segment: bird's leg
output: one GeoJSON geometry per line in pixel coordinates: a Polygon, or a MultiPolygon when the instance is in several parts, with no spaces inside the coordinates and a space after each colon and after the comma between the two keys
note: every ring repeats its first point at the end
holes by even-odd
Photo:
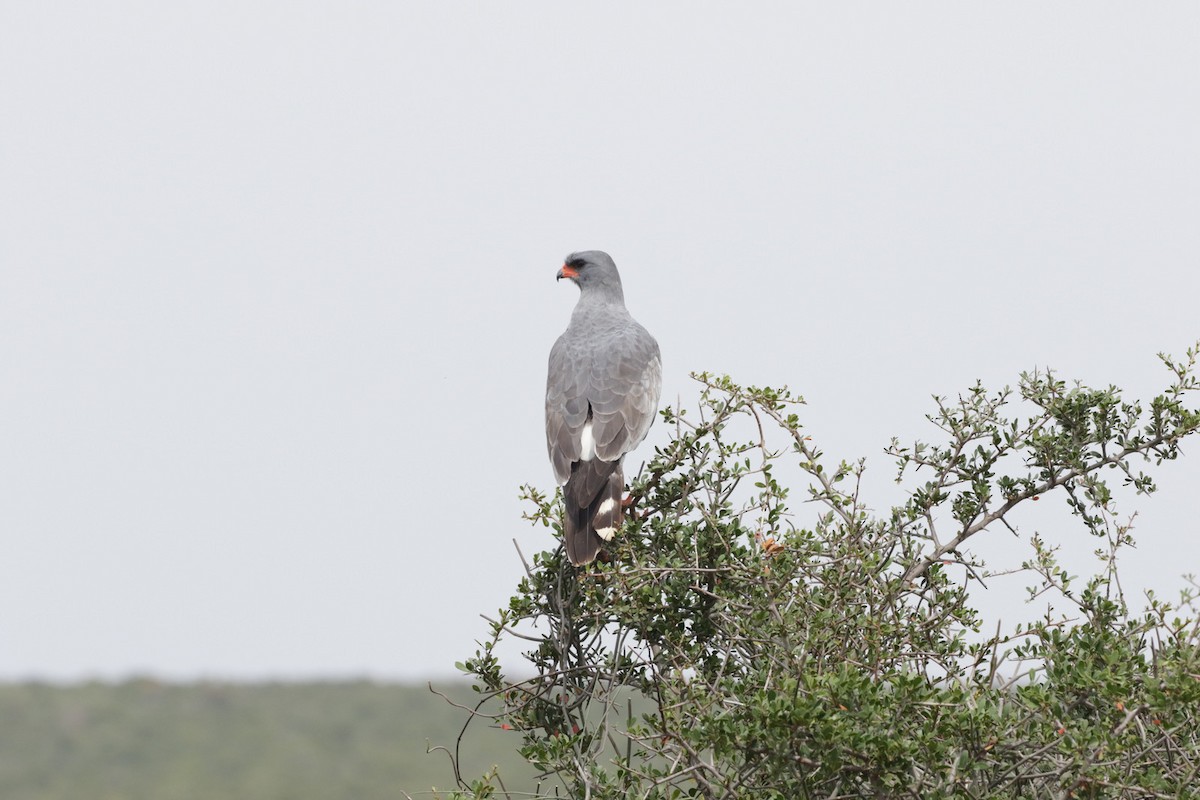
{"type": "Polygon", "coordinates": [[[640,498],[631,493],[622,498],[621,503],[622,510],[630,517],[635,519],[640,518],[636,509],[636,503],[640,498]]]}

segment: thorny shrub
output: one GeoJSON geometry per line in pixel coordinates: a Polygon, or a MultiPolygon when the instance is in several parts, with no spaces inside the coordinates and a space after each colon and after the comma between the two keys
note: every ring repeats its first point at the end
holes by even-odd
{"type": "MultiPolygon", "coordinates": [[[[1117,557],[1132,541],[1128,524],[1116,516],[1114,491],[1147,494],[1156,487],[1141,467],[1177,458],[1182,440],[1200,428],[1200,414],[1184,404],[1197,385],[1194,347],[1183,361],[1160,356],[1172,376],[1168,388],[1146,406],[1125,400],[1118,389],[1070,385],[1045,370],[1023,375],[1015,393],[975,387],[931,413],[940,443],[890,444],[908,499],[880,516],[859,496],[863,462],[829,465],[800,424],[800,399],[785,389],[742,387],[725,377],[697,374],[701,389],[695,413],[668,408],[660,413],[674,433],[631,486],[637,509],[610,548],[610,560],[576,570],[559,549],[534,555],[511,601],[490,624],[490,636],[462,667],[483,697],[467,721],[515,731],[522,755],[543,773],[537,795],[583,798],[1132,798],[1200,796],[1200,625],[1191,589],[1171,603],[1151,595],[1133,610],[1119,587],[1117,557]],[[1099,546],[1096,574],[1074,579],[1056,560],[1054,545],[1029,536],[1031,593],[1053,592],[1066,599],[1071,614],[1045,616],[989,634],[977,606],[988,594],[969,589],[989,573],[964,546],[974,535],[1005,529],[1014,507],[1048,495],[1061,496],[1099,546]],[[508,678],[493,650],[514,637],[528,646],[523,678],[508,678]],[[799,506],[778,478],[789,466],[801,477],[799,506]]],[[[558,499],[526,486],[530,520],[559,530],[558,499]]],[[[455,769],[460,798],[509,795],[495,771],[470,782],[455,769]]]]}

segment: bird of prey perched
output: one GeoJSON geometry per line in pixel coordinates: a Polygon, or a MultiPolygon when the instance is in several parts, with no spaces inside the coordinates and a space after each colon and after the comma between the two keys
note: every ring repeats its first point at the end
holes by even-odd
{"type": "Polygon", "coordinates": [[[569,254],[556,277],[571,279],[582,291],[566,331],[557,340],[550,352],[545,411],[548,452],[558,484],[563,485],[565,509],[563,527],[566,552],[573,565],[591,563],[604,543],[611,540],[622,523],[623,457],[644,440],[656,415],[661,386],[661,360],[658,342],[626,311],[620,277],[611,256],[598,250],[569,254]]]}

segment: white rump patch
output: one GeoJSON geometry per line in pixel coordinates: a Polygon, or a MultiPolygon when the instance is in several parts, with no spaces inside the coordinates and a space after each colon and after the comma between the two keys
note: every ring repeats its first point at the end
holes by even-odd
{"type": "Polygon", "coordinates": [[[610,497],[602,501],[596,512],[598,514],[606,514],[614,508],[616,504],[614,500],[610,497]]]}
{"type": "Polygon", "coordinates": [[[617,529],[612,527],[607,527],[603,528],[599,528],[595,529],[596,534],[603,540],[606,542],[610,542],[613,538],[617,529]]]}
{"type": "Polygon", "coordinates": [[[592,421],[588,420],[584,425],[581,436],[581,450],[580,461],[590,461],[595,455],[595,443],[592,430],[592,421]]]}

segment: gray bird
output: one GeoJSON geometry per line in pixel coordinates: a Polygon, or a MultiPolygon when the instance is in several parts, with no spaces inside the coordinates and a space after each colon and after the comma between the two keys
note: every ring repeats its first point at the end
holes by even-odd
{"type": "Polygon", "coordinates": [[[546,429],[548,452],[558,484],[562,485],[565,505],[563,527],[566,552],[573,565],[591,563],[605,542],[611,541],[622,523],[623,457],[644,440],[656,415],[661,386],[661,358],[657,341],[626,311],[619,273],[610,255],[600,251],[587,251],[570,254],[556,276],[574,281],[582,291],[567,328],[550,352],[546,399],[546,429]]]}

